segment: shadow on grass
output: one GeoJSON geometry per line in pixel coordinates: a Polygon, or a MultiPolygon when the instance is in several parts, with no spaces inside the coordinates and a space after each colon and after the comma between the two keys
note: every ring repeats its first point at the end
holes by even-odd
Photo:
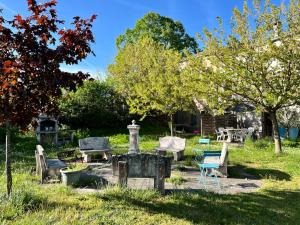
{"type": "Polygon", "coordinates": [[[138,209],[143,210],[151,214],[158,214],[156,213],[166,214],[172,217],[185,220],[197,224],[270,224],[297,224],[300,220],[300,216],[299,212],[300,208],[300,192],[278,192],[268,191],[270,192],[233,195],[220,195],[206,192],[190,193],[176,193],[164,198],[141,200],[136,196],[124,193],[119,195],[107,195],[99,196],[102,200],[107,201],[107,204],[116,204],[121,201],[138,209]]]}
{"type": "Polygon", "coordinates": [[[245,178],[256,179],[269,178],[277,180],[284,180],[289,181],[291,180],[291,176],[289,174],[279,170],[271,169],[262,169],[247,167],[243,165],[237,164],[238,165],[233,165],[228,167],[230,178],[239,178],[243,179],[245,178]]]}

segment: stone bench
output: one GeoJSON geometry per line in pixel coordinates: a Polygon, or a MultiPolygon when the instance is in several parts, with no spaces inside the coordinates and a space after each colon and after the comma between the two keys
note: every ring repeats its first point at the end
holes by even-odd
{"type": "Polygon", "coordinates": [[[155,148],[156,153],[160,155],[165,155],[167,151],[168,151],[172,152],[174,157],[174,161],[178,161],[184,158],[184,151],[186,144],[186,139],[177,137],[167,136],[159,139],[159,147],[155,148]]]}
{"type": "Polygon", "coordinates": [[[36,174],[40,176],[41,178],[41,183],[44,183],[47,177],[48,178],[59,178],[60,176],[60,169],[68,167],[67,166],[65,163],[58,159],[47,159],[46,154],[43,147],[41,145],[37,145],[36,148],[35,154],[36,162],[36,174]]]}
{"type": "Polygon", "coordinates": [[[96,154],[103,154],[106,159],[110,161],[112,153],[111,155],[112,150],[109,145],[109,139],[106,137],[88,137],[90,138],[79,139],[79,147],[85,162],[90,162],[91,160],[91,155],[96,154]]]}
{"type": "Polygon", "coordinates": [[[165,178],[169,178],[171,175],[171,158],[158,155],[150,154],[146,154],[128,154],[113,156],[112,159],[113,175],[118,177],[118,182],[120,186],[127,186],[127,178],[154,178],[154,188],[163,194],[165,190],[164,186],[165,178]]]}

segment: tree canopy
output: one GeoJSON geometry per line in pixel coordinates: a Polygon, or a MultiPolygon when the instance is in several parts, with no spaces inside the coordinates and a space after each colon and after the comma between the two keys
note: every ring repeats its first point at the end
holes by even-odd
{"type": "Polygon", "coordinates": [[[45,113],[53,115],[57,112],[57,100],[61,95],[62,88],[69,90],[75,90],[77,85],[82,83],[82,80],[89,76],[81,72],[75,73],[64,72],[60,70],[60,64],[75,64],[84,59],[91,52],[90,43],[95,41],[91,29],[92,23],[96,17],[94,14],[90,19],[82,19],[79,17],[74,17],[72,24],[73,28],[65,29],[63,27],[64,22],[58,19],[55,8],[56,4],[56,0],[45,1],[38,3],[34,0],[28,0],[28,5],[29,15],[25,17],[18,14],[11,20],[5,19],[0,13],[0,46],[1,50],[0,55],[0,93],[1,97],[0,102],[0,123],[7,123],[7,129],[6,170],[8,181],[8,195],[11,191],[11,183],[9,139],[9,126],[14,125],[24,129],[31,123],[33,118],[37,117],[41,113],[45,113]]]}
{"type": "Polygon", "coordinates": [[[299,35],[300,31],[300,5],[299,1],[291,0],[288,6],[283,5],[277,6],[270,4],[268,0],[262,6],[261,1],[254,1],[253,10],[250,9],[245,0],[243,10],[234,9],[233,14],[231,32],[227,36],[222,27],[222,20],[219,18],[220,27],[213,32],[205,30],[205,34],[203,40],[204,50],[195,57],[190,55],[188,66],[193,80],[196,81],[193,91],[201,90],[198,95],[207,99],[209,105],[217,109],[221,110],[232,104],[241,102],[253,105],[257,108],[265,112],[269,113],[272,121],[275,144],[275,152],[280,154],[281,150],[280,138],[278,134],[277,111],[282,108],[289,106],[300,104],[300,39],[299,35]]]}
{"type": "Polygon", "coordinates": [[[129,43],[124,48],[120,50],[118,55],[116,56],[114,64],[110,65],[109,68],[110,77],[114,80],[117,86],[117,90],[125,97],[131,113],[135,113],[143,116],[144,117],[152,113],[157,111],[170,116],[180,110],[189,110],[192,102],[190,93],[185,88],[184,75],[183,77],[181,72],[182,62],[182,56],[177,50],[165,49],[163,45],[159,44],[149,37],[141,38],[134,44],[129,43]]]}
{"type": "Polygon", "coordinates": [[[182,53],[185,49],[191,52],[195,53],[198,47],[196,42],[194,38],[189,36],[186,32],[181,22],[172,20],[171,18],[165,17],[153,12],[148,13],[142,18],[137,21],[135,27],[132,29],[127,29],[126,32],[118,37],[116,43],[119,48],[123,48],[127,44],[131,43],[136,43],[140,39],[147,36],[169,49],[175,49],[182,53]]]}

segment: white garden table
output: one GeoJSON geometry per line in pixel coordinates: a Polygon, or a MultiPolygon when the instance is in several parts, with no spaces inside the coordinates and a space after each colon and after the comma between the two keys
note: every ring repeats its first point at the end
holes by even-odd
{"type": "Polygon", "coordinates": [[[228,142],[233,142],[234,140],[234,136],[235,134],[243,131],[243,129],[229,128],[228,129],[224,129],[224,132],[226,132],[228,136],[227,141],[228,142]]]}

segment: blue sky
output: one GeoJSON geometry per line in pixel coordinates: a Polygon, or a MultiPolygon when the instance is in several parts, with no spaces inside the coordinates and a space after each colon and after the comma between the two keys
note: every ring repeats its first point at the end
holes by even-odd
{"type": "MultiPolygon", "coordinates": [[[[112,63],[117,52],[115,41],[117,36],[125,32],[126,28],[133,28],[136,21],[148,12],[152,11],[182,22],[186,30],[191,36],[195,36],[196,32],[201,32],[204,27],[211,29],[217,26],[216,17],[219,16],[223,19],[224,25],[228,25],[234,7],[242,8],[243,0],[57,0],[58,4],[57,8],[59,17],[69,22],[73,16],[80,16],[85,18],[89,17],[93,14],[97,14],[98,17],[94,24],[93,31],[95,35],[96,43],[92,47],[96,55],[95,57],[91,55],[84,61],[77,65],[70,67],[63,66],[63,69],[70,71],[76,71],[80,70],[84,72],[89,72],[94,76],[98,76],[103,77],[105,73],[107,66],[112,63]]],[[[26,13],[26,0],[0,0],[0,8],[3,8],[5,16],[10,17],[17,13],[22,15],[26,13]]],[[[273,3],[278,4],[285,0],[272,0],[273,3]]]]}

